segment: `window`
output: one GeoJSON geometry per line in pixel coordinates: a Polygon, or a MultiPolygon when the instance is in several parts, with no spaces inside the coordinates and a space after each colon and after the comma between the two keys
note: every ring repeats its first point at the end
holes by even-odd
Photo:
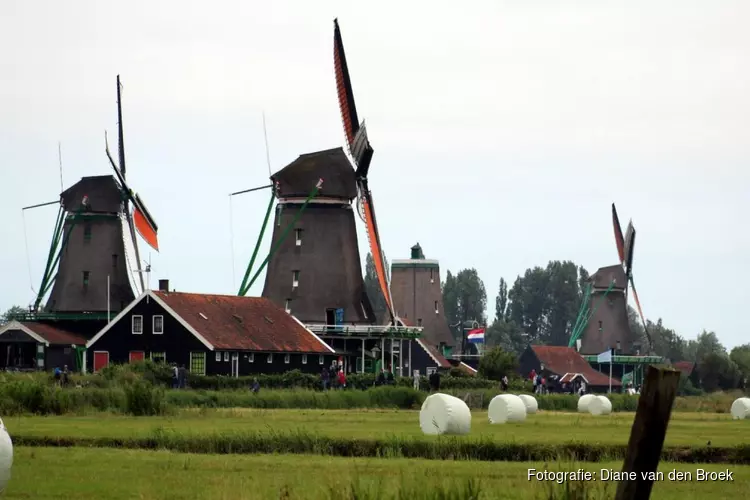
{"type": "Polygon", "coordinates": [[[296,246],[301,246],[302,242],[302,234],[303,230],[301,229],[295,229],[295,232],[296,246]]]}
{"type": "Polygon", "coordinates": [[[267,363],[270,364],[273,362],[273,354],[271,353],[269,353],[267,357],[267,363]]]}
{"type": "Polygon", "coordinates": [[[286,299],[285,304],[285,309],[286,313],[291,313],[290,303],[291,301],[290,299],[286,299]]]}
{"type": "Polygon", "coordinates": [[[220,362],[222,358],[221,352],[218,352],[218,350],[215,354],[215,360],[216,362],[220,362]]]}
{"type": "Polygon", "coordinates": [[[86,223],[84,226],[84,230],[83,235],[84,243],[87,244],[91,242],[92,234],[92,229],[90,224],[86,223]]]}
{"type": "Polygon", "coordinates": [[[70,355],[71,351],[71,348],[69,347],[65,347],[63,350],[63,354],[66,355],[70,355]]]}
{"type": "Polygon", "coordinates": [[[284,358],[284,362],[285,364],[289,364],[290,362],[290,354],[285,354],[284,358]]]}
{"type": "Polygon", "coordinates": [[[417,322],[417,326],[420,327],[422,327],[422,318],[418,318],[417,322]]]}
{"type": "Polygon", "coordinates": [[[117,269],[118,255],[116,254],[112,254],[112,268],[116,270],[117,269]]]}
{"type": "Polygon", "coordinates": [[[299,286],[299,282],[300,272],[299,270],[294,270],[293,272],[292,270],[293,276],[293,288],[295,288],[299,286]]]}
{"type": "Polygon", "coordinates": [[[89,283],[90,275],[90,271],[83,271],[82,274],[82,284],[84,288],[84,289],[88,287],[89,283]]]}
{"type": "Polygon", "coordinates": [[[324,355],[319,355],[319,365],[323,365],[324,363],[324,355]]]}
{"type": "Polygon", "coordinates": [[[254,363],[254,353],[249,353],[247,358],[249,363],[254,363]]]}
{"type": "Polygon", "coordinates": [[[302,357],[302,364],[307,364],[307,354],[303,354],[302,357]]]}
{"type": "Polygon", "coordinates": [[[428,376],[436,372],[437,369],[434,367],[429,367],[427,368],[426,369],[426,373],[428,376]]]}
{"type": "Polygon", "coordinates": [[[154,315],[152,318],[152,330],[153,334],[162,334],[164,333],[163,326],[163,316],[161,315],[154,315]]]}
{"type": "Polygon", "coordinates": [[[198,375],[206,375],[206,356],[205,352],[190,352],[190,365],[189,369],[191,373],[198,375]]]}
{"type": "Polygon", "coordinates": [[[600,321],[598,321],[598,327],[600,331],[601,331],[603,327],[603,323],[600,319],[600,321]]]}
{"type": "Polygon", "coordinates": [[[150,359],[154,362],[166,363],[166,353],[164,352],[151,352],[150,355],[150,359]]]}
{"type": "Polygon", "coordinates": [[[435,314],[439,314],[438,301],[436,301],[438,300],[434,301],[435,314]]]}
{"type": "Polygon", "coordinates": [[[431,267],[430,272],[430,283],[434,283],[434,271],[431,267]]]}
{"type": "Polygon", "coordinates": [[[143,316],[141,315],[133,315],[132,318],[132,334],[142,334],[143,332],[143,316]]]}
{"type": "Polygon", "coordinates": [[[224,358],[224,362],[228,362],[229,360],[229,352],[224,352],[223,357],[224,358]]]}

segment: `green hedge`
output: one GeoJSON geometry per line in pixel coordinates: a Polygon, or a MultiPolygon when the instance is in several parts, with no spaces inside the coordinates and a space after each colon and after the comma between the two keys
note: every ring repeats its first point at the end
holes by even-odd
{"type": "MultiPolygon", "coordinates": [[[[54,437],[14,434],[13,439],[16,446],[70,447],[74,446],[140,449],[165,449],[183,453],[227,454],[256,454],[260,453],[309,454],[350,457],[395,457],[448,460],[517,461],[553,461],[566,460],[592,462],[623,459],[628,446],[578,443],[554,444],[500,442],[484,439],[449,437],[440,436],[432,440],[409,438],[358,439],[324,436],[304,432],[272,433],[249,432],[205,434],[181,434],[157,429],[150,437],[136,438],[54,437]]],[[[673,462],[750,464],[750,445],[740,445],[732,447],[666,447],[662,452],[662,460],[673,462]]]]}

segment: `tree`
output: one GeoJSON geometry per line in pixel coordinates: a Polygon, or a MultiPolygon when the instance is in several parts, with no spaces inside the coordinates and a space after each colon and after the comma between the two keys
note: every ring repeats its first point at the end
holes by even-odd
{"type": "Polygon", "coordinates": [[[517,372],[518,366],[517,358],[514,354],[504,351],[502,348],[496,347],[484,353],[479,362],[478,372],[481,377],[493,380],[499,380],[504,376],[510,377],[517,372]]]}
{"type": "Polygon", "coordinates": [[[451,327],[454,338],[458,338],[460,332],[459,327],[454,327],[452,326],[458,322],[458,316],[456,290],[456,279],[448,269],[445,280],[441,285],[442,289],[443,303],[446,319],[451,327]]]}
{"type": "Polygon", "coordinates": [[[495,319],[486,331],[486,342],[488,346],[499,347],[508,352],[514,353],[516,355],[520,355],[525,348],[527,343],[524,332],[521,329],[515,322],[495,319]]]}
{"type": "Polygon", "coordinates": [[[449,271],[443,289],[444,308],[450,325],[460,324],[457,331],[455,332],[457,339],[463,347],[464,333],[462,326],[465,322],[475,321],[482,325],[486,324],[486,316],[485,312],[487,303],[486,289],[476,270],[473,268],[460,270],[454,278],[449,271]]]}
{"type": "Polygon", "coordinates": [[[506,317],[508,301],[508,290],[507,283],[504,278],[500,278],[499,287],[499,291],[495,303],[495,321],[505,321],[506,317]]]}
{"type": "Polygon", "coordinates": [[[19,306],[12,306],[4,313],[0,317],[0,326],[1,326],[9,322],[13,316],[26,313],[28,312],[26,308],[19,306]]]}
{"type": "Polygon", "coordinates": [[[373,257],[371,253],[368,253],[366,259],[366,266],[364,280],[364,285],[366,293],[370,301],[377,319],[381,320],[385,317],[386,311],[386,303],[378,280],[377,273],[373,257]]]}
{"type": "Polygon", "coordinates": [[[731,360],[735,363],[742,374],[744,379],[750,378],[750,344],[744,344],[744,345],[734,347],[729,355],[731,360]]]}
{"type": "Polygon", "coordinates": [[[583,287],[588,279],[588,272],[582,267],[576,266],[572,261],[550,261],[546,268],[538,267],[527,269],[523,276],[518,276],[509,292],[506,319],[515,322],[523,332],[527,333],[531,342],[556,345],[567,345],[583,298],[583,287]]]}

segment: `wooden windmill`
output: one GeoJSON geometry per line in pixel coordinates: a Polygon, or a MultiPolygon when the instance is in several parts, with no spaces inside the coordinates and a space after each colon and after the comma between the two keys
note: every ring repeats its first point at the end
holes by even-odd
{"type": "Polygon", "coordinates": [[[32,208],[59,203],[59,211],[44,273],[32,310],[38,317],[63,318],[71,314],[87,314],[91,317],[121,310],[145,289],[144,275],[149,269],[143,270],[135,232],[139,234],[154,250],[158,251],[157,226],[140,197],[132,191],[126,182],[120,80],[117,76],[117,94],[119,153],[119,168],[112,158],[107,147],[106,152],[116,176],[109,175],[85,177],[61,193],[59,202],[50,202],[26,208],[32,208]],[[39,310],[41,303],[49,291],[49,298],[43,311],[39,310]]]}
{"type": "Polygon", "coordinates": [[[619,264],[601,268],[591,277],[584,293],[584,299],[571,335],[569,346],[573,347],[580,338],[581,342],[580,352],[584,354],[598,354],[610,348],[616,349],[622,353],[635,354],[641,350],[637,340],[630,328],[627,309],[628,282],[632,290],[632,294],[649,342],[648,348],[652,349],[650,337],[635,286],[633,276],[633,261],[636,230],[630,220],[624,236],[622,231],[614,202],[611,207],[616,246],[619,259],[619,264]]]}

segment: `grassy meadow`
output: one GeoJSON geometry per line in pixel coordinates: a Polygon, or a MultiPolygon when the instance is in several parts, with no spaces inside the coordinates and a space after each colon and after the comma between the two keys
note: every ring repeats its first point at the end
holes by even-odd
{"type": "MultiPolygon", "coordinates": [[[[598,473],[602,469],[620,470],[622,462],[580,463],[568,462],[548,463],[427,461],[408,459],[372,459],[329,457],[302,455],[198,455],[172,452],[77,448],[20,448],[16,449],[13,477],[5,493],[5,499],[55,500],[62,498],[89,500],[110,499],[177,500],[322,499],[328,500],[451,499],[504,499],[513,500],[567,498],[584,499],[612,499],[617,483],[610,481],[554,483],[528,479],[528,469],[555,471],[573,471],[581,468],[598,473]]],[[[730,466],[734,482],[702,481],[669,481],[667,473],[675,469],[694,473],[699,468],[712,471],[723,471],[727,468],[721,465],[677,464],[662,462],[659,469],[665,473],[665,480],[655,483],[651,498],[669,500],[736,497],[750,481],[750,466],[730,466]]]]}

